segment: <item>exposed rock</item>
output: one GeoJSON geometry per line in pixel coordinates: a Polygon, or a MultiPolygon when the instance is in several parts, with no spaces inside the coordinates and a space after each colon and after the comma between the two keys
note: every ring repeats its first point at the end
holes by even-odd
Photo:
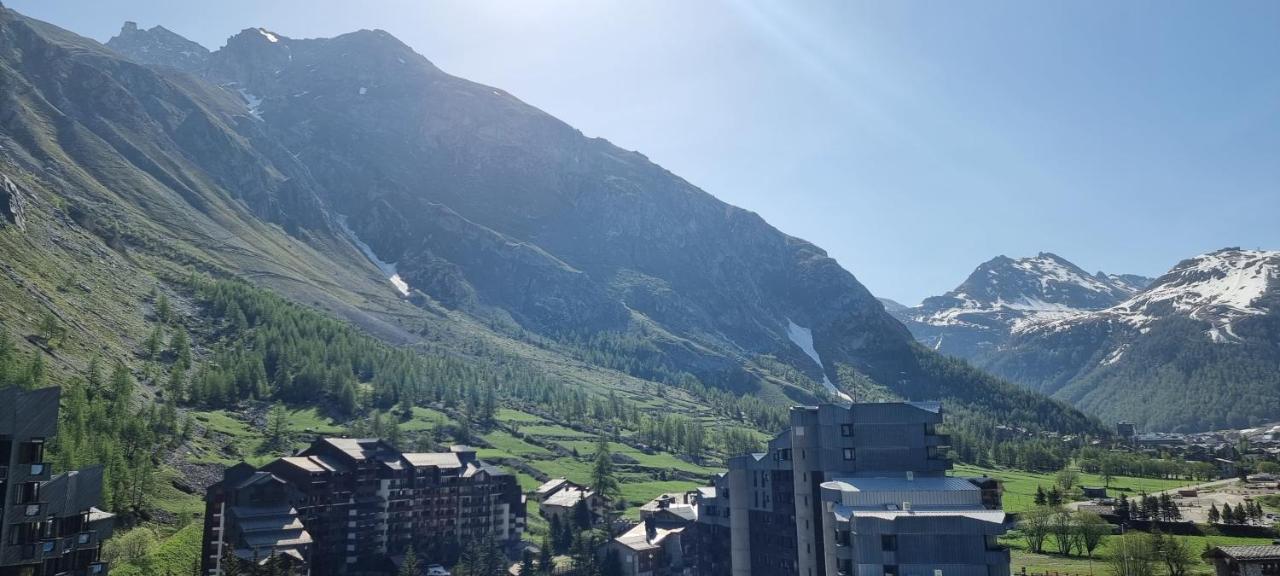
{"type": "Polygon", "coordinates": [[[138,63],[168,67],[192,73],[199,73],[207,66],[210,54],[209,50],[161,26],[156,26],[148,30],[141,30],[135,22],[126,22],[118,35],[110,39],[106,44],[111,49],[138,63]]]}
{"type": "Polygon", "coordinates": [[[4,218],[0,222],[0,226],[7,222],[25,231],[26,200],[23,193],[7,175],[0,175],[0,217],[4,218]]]}

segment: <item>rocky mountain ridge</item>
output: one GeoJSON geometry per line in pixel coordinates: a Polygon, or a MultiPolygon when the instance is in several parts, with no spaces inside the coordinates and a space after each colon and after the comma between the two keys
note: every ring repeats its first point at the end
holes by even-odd
{"type": "Polygon", "coordinates": [[[941,296],[927,298],[917,307],[891,310],[912,332],[919,341],[940,352],[973,360],[1002,346],[1012,334],[1039,324],[1073,316],[1083,312],[1108,308],[1133,296],[1148,279],[1131,275],[1090,274],[1069,261],[1055,254],[1043,252],[1035,256],[1016,259],[1000,256],[982,264],[958,287],[941,296]]]}
{"type": "MultiPolygon", "coordinates": [[[[1004,276],[990,270],[1039,267],[1030,265],[1018,266],[997,259],[982,266],[963,286],[947,296],[925,301],[936,306],[924,314],[924,306],[897,313],[923,342],[964,357],[993,373],[1070,402],[1105,419],[1134,421],[1148,429],[1194,431],[1253,425],[1280,417],[1280,306],[1280,252],[1228,248],[1186,259],[1153,281],[1098,274],[1087,280],[1077,271],[1069,275],[1073,291],[1092,286],[1091,298],[1041,299],[1035,281],[1003,282],[1004,276]],[[1019,290],[991,293],[1015,284],[1019,290]],[[1030,291],[1034,296],[1015,301],[1030,291]]],[[[1059,289],[1047,293],[1061,295],[1068,291],[1059,289]]],[[[1038,277],[1063,277],[1057,272],[1038,277]]]]}

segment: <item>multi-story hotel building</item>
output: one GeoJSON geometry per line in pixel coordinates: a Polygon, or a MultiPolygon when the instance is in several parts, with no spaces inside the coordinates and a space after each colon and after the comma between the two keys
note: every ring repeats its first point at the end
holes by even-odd
{"type": "Polygon", "coordinates": [[[474,449],[457,445],[448,453],[403,453],[377,439],[321,438],[296,456],[277,459],[257,469],[244,464],[228,469],[223,480],[207,491],[203,562],[204,574],[223,575],[225,562],[265,562],[275,556],[310,576],[394,574],[396,565],[411,545],[419,557],[430,559],[454,554],[459,546],[490,535],[500,544],[517,545],[525,523],[524,497],[514,476],[477,459],[474,449]]]}

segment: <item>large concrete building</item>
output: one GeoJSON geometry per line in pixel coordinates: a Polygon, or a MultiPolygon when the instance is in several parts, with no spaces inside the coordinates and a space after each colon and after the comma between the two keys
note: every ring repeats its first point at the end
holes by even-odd
{"type": "Polygon", "coordinates": [[[995,541],[1007,528],[1006,516],[1000,509],[1000,485],[992,479],[949,478],[950,461],[944,457],[948,439],[937,431],[944,417],[937,403],[876,403],[792,408],[791,427],[769,442],[767,452],[735,457],[712,489],[700,492],[698,521],[703,551],[717,550],[728,539],[728,562],[714,553],[703,553],[702,575],[714,576],[937,576],[1008,576],[1009,552],[995,541]]]}
{"type": "Polygon", "coordinates": [[[256,469],[244,464],[228,469],[222,481],[209,488],[207,495],[203,560],[204,574],[223,575],[225,562],[265,562],[276,556],[309,576],[390,574],[411,545],[419,557],[434,560],[455,555],[459,546],[487,536],[515,548],[525,525],[524,497],[514,475],[476,459],[475,449],[459,446],[446,453],[401,453],[382,441],[370,439],[321,438],[296,456],[281,458],[256,469]]]}
{"type": "Polygon", "coordinates": [[[45,459],[45,447],[57,433],[60,389],[48,388],[30,391],[12,387],[0,390],[0,508],[3,512],[3,521],[0,525],[0,576],[86,576],[107,574],[107,565],[100,561],[99,553],[102,542],[112,534],[113,515],[100,510],[103,475],[100,467],[54,474],[45,459]]]}

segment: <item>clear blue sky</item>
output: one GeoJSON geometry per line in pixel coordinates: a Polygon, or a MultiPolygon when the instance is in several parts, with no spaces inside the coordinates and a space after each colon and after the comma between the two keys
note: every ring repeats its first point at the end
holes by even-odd
{"type": "Polygon", "coordinates": [[[147,28],[158,23],[214,49],[239,29],[259,25],[292,37],[329,36],[359,28],[382,28],[396,35],[450,73],[498,86],[584,130],[647,156],[728,202],[757,211],[780,229],[823,246],[876,294],[911,303],[956,286],[978,263],[998,254],[1017,256],[1052,250],[1088,269],[1157,275],[1184,257],[1231,245],[1280,249],[1280,2],[1081,1],[1075,2],[876,2],[618,1],[230,0],[179,3],[169,0],[4,0],[12,8],[104,41],[128,18],[147,28]]]}

